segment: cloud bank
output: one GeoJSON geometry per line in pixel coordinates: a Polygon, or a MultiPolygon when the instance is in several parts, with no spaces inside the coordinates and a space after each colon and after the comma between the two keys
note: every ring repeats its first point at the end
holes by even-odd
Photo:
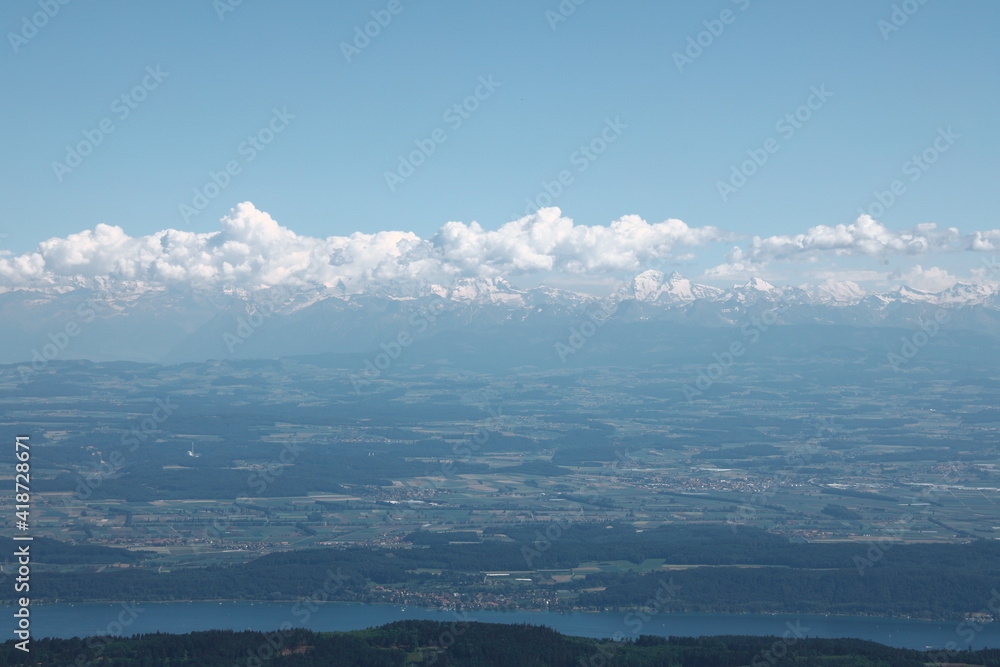
{"type": "MultiPolygon", "coordinates": [[[[121,227],[102,224],[93,229],[41,242],[35,252],[0,257],[0,289],[88,285],[124,281],[211,288],[227,285],[255,288],[265,286],[324,286],[352,293],[409,283],[447,285],[460,278],[516,277],[537,274],[556,274],[591,278],[634,273],[663,262],[691,262],[695,257],[694,248],[737,241],[741,237],[713,226],[692,227],[676,218],[653,224],[631,214],[606,225],[579,226],[553,206],[487,231],[477,223],[448,222],[427,239],[410,232],[394,231],[319,238],[299,235],[244,201],[222,219],[219,232],[201,233],[171,229],[140,237],[130,237],[121,227]]],[[[814,265],[822,257],[861,256],[884,258],[890,255],[918,256],[938,252],[971,251],[989,252],[1000,248],[1000,230],[978,231],[963,235],[957,229],[925,224],[897,232],[864,214],[851,224],[813,227],[798,235],[756,236],[729,251],[725,263],[707,270],[704,277],[720,279],[757,272],[774,262],[813,263],[813,276],[821,276],[824,267],[814,265]]],[[[919,282],[940,285],[955,280],[954,276],[920,270],[919,282]]]]}
{"type": "Polygon", "coordinates": [[[757,271],[772,263],[782,261],[813,261],[822,256],[864,256],[882,258],[898,255],[915,256],[935,252],[952,252],[960,250],[988,251],[1000,247],[1000,230],[972,233],[964,236],[955,228],[939,229],[935,223],[925,223],[908,230],[894,231],[867,215],[861,215],[854,223],[831,226],[821,225],[810,228],[804,233],[795,235],[754,236],[746,247],[735,247],[728,253],[725,263],[708,270],[705,275],[723,277],[757,271]]]}
{"type": "Polygon", "coordinates": [[[94,229],[42,242],[34,253],[0,259],[0,284],[10,288],[88,282],[102,278],[163,284],[186,283],[194,286],[237,285],[250,287],[323,285],[355,292],[376,285],[390,285],[395,282],[448,283],[460,277],[514,276],[540,272],[583,274],[638,270],[650,262],[668,259],[676,248],[732,240],[735,236],[713,227],[692,228],[678,219],[651,224],[635,216],[626,216],[605,226],[578,226],[557,208],[546,208],[489,232],[476,223],[447,222],[428,240],[409,232],[396,231],[317,238],[298,235],[246,201],[235,207],[221,222],[221,232],[199,233],[171,229],[142,237],[129,237],[121,227],[100,224],[94,229]]]}

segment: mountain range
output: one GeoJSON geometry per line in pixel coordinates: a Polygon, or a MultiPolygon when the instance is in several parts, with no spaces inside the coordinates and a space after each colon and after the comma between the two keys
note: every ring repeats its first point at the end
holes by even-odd
{"type": "Polygon", "coordinates": [[[170,363],[230,358],[264,358],[302,354],[363,354],[404,339],[409,344],[435,337],[466,342],[515,335],[538,341],[567,339],[577,326],[608,327],[649,324],[674,329],[742,327],[767,313],[772,324],[918,329],[929,320],[947,321],[947,328],[1000,337],[1000,292],[982,285],[959,284],[934,294],[905,287],[883,294],[870,294],[852,282],[829,282],[812,289],[775,285],[756,277],[727,289],[695,283],[679,274],[647,269],[604,297],[548,287],[518,289],[502,278],[460,279],[450,286],[401,282],[354,294],[345,293],[342,287],[272,287],[255,290],[233,287],[215,290],[172,287],[131,282],[93,282],[73,288],[13,290],[0,293],[0,310],[5,324],[0,335],[0,363],[17,364],[33,363],[36,370],[55,359],[123,360],[170,363]]]}

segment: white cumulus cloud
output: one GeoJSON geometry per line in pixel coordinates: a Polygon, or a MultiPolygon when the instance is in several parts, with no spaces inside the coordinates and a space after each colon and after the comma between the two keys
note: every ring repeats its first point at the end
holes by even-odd
{"type": "Polygon", "coordinates": [[[985,251],[1000,247],[1000,230],[978,231],[963,236],[955,227],[939,228],[935,223],[924,223],[907,230],[894,231],[867,215],[862,215],[850,224],[820,225],[809,228],[806,232],[794,235],[754,236],[746,247],[735,247],[727,254],[725,263],[709,269],[705,275],[721,277],[752,272],[775,261],[815,261],[822,256],[865,256],[882,258],[895,255],[915,256],[935,252],[949,252],[961,250],[985,251]]]}
{"type": "MultiPolygon", "coordinates": [[[[41,242],[33,253],[0,255],[0,289],[83,285],[107,280],[208,287],[230,285],[246,287],[323,285],[357,293],[373,287],[393,288],[401,283],[449,284],[459,278],[522,278],[531,282],[577,278],[581,284],[598,282],[664,263],[695,262],[694,248],[743,238],[712,226],[694,227],[675,219],[651,223],[631,214],[605,225],[581,226],[552,206],[489,231],[477,223],[448,222],[427,238],[401,230],[318,238],[298,234],[244,201],[221,220],[219,231],[204,233],[169,229],[141,237],[130,237],[122,227],[102,224],[92,229],[41,242]]],[[[890,255],[919,256],[934,252],[989,251],[1000,248],[1000,230],[977,231],[963,235],[956,229],[924,224],[902,231],[892,230],[865,214],[852,223],[832,226],[819,225],[795,235],[755,236],[729,252],[724,263],[704,271],[707,279],[744,279],[774,262],[805,263],[814,279],[833,277],[821,274],[835,257],[874,257],[884,261],[890,255]]],[[[934,268],[904,278],[928,287],[944,285],[955,278],[934,268]]]]}
{"type": "Polygon", "coordinates": [[[185,283],[200,286],[231,284],[255,287],[266,285],[309,285],[344,286],[349,292],[402,280],[444,284],[459,277],[515,276],[543,272],[586,274],[636,270],[648,262],[671,257],[675,248],[702,245],[735,237],[714,227],[693,228],[678,219],[651,224],[636,216],[626,216],[605,226],[578,226],[557,208],[547,208],[493,230],[485,230],[477,223],[447,222],[428,240],[411,232],[393,231],[321,238],[298,235],[246,201],[235,207],[221,222],[220,232],[200,233],[170,229],[141,237],[131,237],[120,227],[101,224],[94,229],[43,241],[34,253],[0,258],[0,285],[7,287],[80,283],[99,278],[166,284],[185,283]]]}
{"type": "Polygon", "coordinates": [[[904,273],[896,274],[891,277],[906,285],[919,290],[929,292],[939,292],[947,289],[959,282],[958,278],[944,269],[937,267],[931,267],[925,268],[920,265],[916,265],[904,273]]]}

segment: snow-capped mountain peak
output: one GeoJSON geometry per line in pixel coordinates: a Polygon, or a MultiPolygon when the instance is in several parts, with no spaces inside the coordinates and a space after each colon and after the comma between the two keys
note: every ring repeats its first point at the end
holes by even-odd
{"type": "Polygon", "coordinates": [[[754,290],[764,292],[773,292],[778,291],[776,287],[770,283],[758,277],[752,276],[742,287],[743,290],[754,290]]]}
{"type": "Polygon", "coordinates": [[[527,327],[543,341],[586,323],[612,316],[616,323],[653,323],[657,326],[698,327],[740,326],[765,311],[773,311],[781,325],[824,324],[854,327],[899,327],[913,329],[943,308],[950,312],[949,329],[963,329],[1000,337],[1000,292],[995,284],[957,284],[936,293],[905,287],[883,294],[868,294],[854,282],[829,280],[808,290],[792,286],[777,287],[757,277],[727,290],[695,283],[679,274],[651,270],[642,272],[613,293],[621,308],[611,308],[606,297],[541,286],[521,290],[502,278],[463,278],[445,287],[411,280],[375,281],[361,289],[344,290],[344,284],[258,287],[232,286],[201,290],[121,281],[68,288],[64,285],[0,291],[0,307],[8,321],[22,323],[20,328],[8,327],[0,337],[0,362],[24,364],[71,321],[95,334],[75,338],[64,358],[123,359],[161,362],[234,356],[247,358],[365,350],[380,340],[393,340],[403,331],[431,336],[469,330],[488,331],[496,327],[527,327]],[[267,333],[251,336],[258,326],[267,333]]]}
{"type": "Polygon", "coordinates": [[[516,289],[506,280],[502,278],[462,278],[450,287],[434,286],[431,291],[441,297],[460,302],[471,303],[486,303],[520,305],[524,303],[524,292],[516,289]]]}
{"type": "Polygon", "coordinates": [[[942,304],[981,304],[995,293],[992,290],[984,285],[958,283],[938,294],[938,303],[942,304]]]}
{"type": "Polygon", "coordinates": [[[827,280],[814,289],[813,296],[818,300],[825,303],[854,304],[859,302],[867,296],[867,292],[853,281],[843,281],[827,280]]]}
{"type": "Polygon", "coordinates": [[[724,291],[710,286],[694,283],[675,271],[665,278],[662,272],[655,270],[648,270],[634,277],[629,286],[631,293],[637,301],[650,302],[658,302],[666,304],[680,304],[707,298],[717,298],[724,291]]]}
{"type": "Polygon", "coordinates": [[[659,297],[664,285],[664,274],[660,271],[651,269],[643,272],[634,277],[629,285],[629,290],[636,300],[641,301],[654,301],[659,297]]]}

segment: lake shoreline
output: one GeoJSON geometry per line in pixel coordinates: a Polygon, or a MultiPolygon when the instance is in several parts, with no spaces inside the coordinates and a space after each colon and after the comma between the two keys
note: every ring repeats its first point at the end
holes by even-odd
{"type": "MultiPolygon", "coordinates": [[[[587,614],[627,614],[642,611],[646,608],[639,606],[616,609],[560,609],[532,608],[500,609],[480,607],[432,607],[394,602],[336,600],[312,601],[315,605],[342,604],[354,604],[415,609],[436,612],[468,612],[485,611],[493,613],[587,614]]],[[[797,616],[895,620],[935,623],[963,622],[970,619],[960,617],[925,617],[885,614],[804,612],[792,611],[766,611],[744,612],[718,611],[656,611],[657,616],[715,615],[736,617],[751,616],[797,616]]],[[[180,604],[203,603],[290,604],[300,603],[309,598],[283,599],[244,599],[216,598],[212,599],[185,599],[146,601],[132,600],[90,600],[74,602],[55,602],[32,601],[32,607],[120,604],[180,604]]],[[[1,608],[14,605],[0,605],[1,608]]]]}
{"type": "Polygon", "coordinates": [[[979,648],[1000,647],[1000,623],[983,624],[973,632],[969,623],[862,616],[803,614],[635,613],[625,612],[455,610],[423,608],[409,605],[336,601],[311,605],[297,601],[192,600],[188,601],[72,603],[40,605],[33,611],[33,636],[60,638],[163,633],[180,635],[211,630],[272,632],[298,627],[318,632],[343,632],[383,626],[398,621],[427,620],[447,623],[468,622],[545,626],[567,635],[608,639],[634,639],[641,635],[685,637],[732,635],[782,637],[794,632],[796,637],[850,638],[873,641],[894,647],[920,649],[951,646],[979,648]]]}

